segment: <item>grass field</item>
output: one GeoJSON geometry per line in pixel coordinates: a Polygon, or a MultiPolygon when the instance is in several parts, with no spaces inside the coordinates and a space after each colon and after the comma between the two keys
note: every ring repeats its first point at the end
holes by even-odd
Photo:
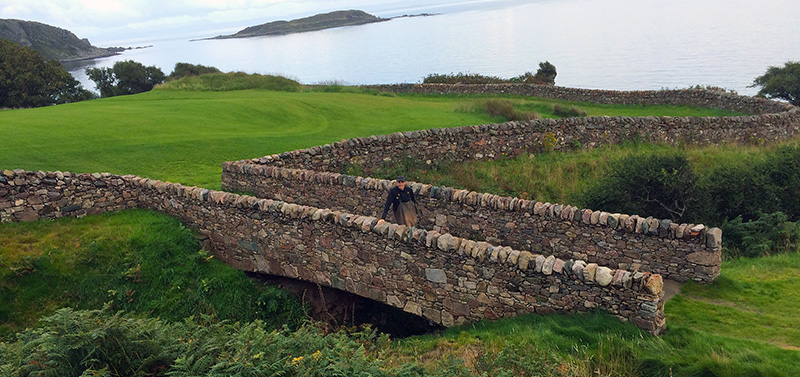
{"type": "MultiPolygon", "coordinates": [[[[490,118],[485,112],[476,111],[486,97],[432,96],[412,95],[395,97],[360,93],[331,93],[319,91],[287,92],[248,90],[218,92],[173,90],[162,89],[136,95],[110,98],[44,108],[0,111],[0,134],[4,135],[0,156],[0,168],[35,170],[134,174],[151,178],[216,189],[220,188],[221,163],[225,161],[257,157],[336,141],[347,138],[384,134],[400,131],[479,124],[503,120],[490,118]]],[[[686,107],[661,107],[649,109],[638,106],[605,106],[581,104],[592,115],[718,115],[731,113],[715,110],[686,107]]],[[[552,116],[552,101],[512,97],[519,108],[536,107],[544,117],[552,116]]]]}
{"type": "MultiPolygon", "coordinates": [[[[47,108],[0,111],[0,169],[59,170],[132,174],[218,189],[222,161],[256,157],[358,136],[501,121],[479,111],[487,97],[402,95],[398,96],[316,91],[284,92],[254,90],[220,92],[165,90],[47,108]]],[[[604,314],[569,316],[526,316],[451,329],[442,334],[398,340],[373,355],[398,375],[415,375],[409,365],[418,365],[431,375],[657,376],[800,376],[800,253],[724,261],[721,277],[711,285],[688,284],[665,306],[669,330],[663,337],[651,337],[604,314]]],[[[201,253],[191,234],[171,218],[145,211],[127,211],[114,214],[20,224],[0,224],[0,334],[7,335],[64,305],[85,309],[111,300],[119,308],[167,318],[193,312],[220,312],[224,318],[250,320],[242,314],[260,305],[234,295],[228,287],[242,285],[241,275],[201,253]],[[230,302],[242,303],[239,307],[225,306],[230,302]]],[[[419,181],[570,203],[570,195],[615,159],[628,154],[647,153],[662,146],[633,144],[572,153],[523,156],[516,159],[454,168],[455,174],[418,170],[419,181]]],[[[722,164],[743,164],[760,159],[763,148],[688,148],[694,166],[701,171],[722,164]]],[[[731,113],[681,107],[635,107],[576,104],[590,115],[659,115],[682,116],[727,115],[731,113]]],[[[507,96],[521,111],[537,111],[544,117],[552,117],[552,104],[564,102],[507,96]]],[[[278,295],[249,288],[249,296],[278,295]]]]}
{"type": "MultiPolygon", "coordinates": [[[[668,332],[660,337],[650,336],[603,313],[572,315],[528,315],[496,321],[486,321],[450,329],[442,334],[394,340],[367,356],[395,375],[467,376],[472,375],[503,376],[529,375],[556,376],[800,376],[800,332],[795,324],[800,318],[800,253],[724,262],[721,278],[711,285],[688,284],[666,306],[668,332]],[[415,365],[428,374],[401,374],[415,365]]],[[[287,299],[273,291],[257,289],[245,281],[242,274],[198,252],[199,244],[173,219],[153,212],[136,210],[75,219],[67,218],[49,222],[0,224],[4,242],[0,248],[0,334],[5,336],[32,324],[39,316],[52,314],[57,307],[96,308],[110,301],[112,308],[173,321],[189,315],[214,314],[223,319],[252,320],[254,313],[287,299]]],[[[298,319],[299,311],[286,313],[286,303],[265,313],[274,325],[298,319]]]]}

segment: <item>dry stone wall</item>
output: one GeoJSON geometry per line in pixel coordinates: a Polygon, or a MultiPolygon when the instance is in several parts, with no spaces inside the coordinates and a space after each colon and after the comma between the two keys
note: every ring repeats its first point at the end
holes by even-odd
{"type": "Polygon", "coordinates": [[[632,322],[651,333],[658,334],[665,330],[663,282],[661,275],[606,267],[580,260],[557,258],[461,238],[448,234],[391,224],[373,217],[193,187],[130,176],[0,170],[0,218],[3,222],[22,221],[86,215],[131,208],[147,208],[175,216],[207,237],[206,241],[216,256],[239,269],[295,278],[352,292],[424,317],[446,326],[533,312],[582,312],[602,309],[623,320],[632,322]]]}
{"type": "MultiPolygon", "coordinates": [[[[252,192],[264,197],[376,216],[382,208],[384,195],[391,182],[339,174],[348,167],[357,166],[368,174],[378,168],[405,158],[430,162],[481,160],[539,151],[547,147],[562,151],[578,146],[591,148],[636,139],[676,145],[684,143],[707,144],[777,142],[800,135],[800,110],[786,103],[705,90],[644,91],[624,92],[513,84],[455,85],[418,84],[369,87],[384,91],[446,94],[503,93],[602,103],[687,105],[719,108],[756,114],[749,116],[725,117],[594,117],[540,120],[413,131],[345,140],[330,144],[224,164],[222,178],[225,190],[252,192]]],[[[719,275],[721,262],[720,229],[691,224],[675,224],[665,220],[638,215],[613,214],[558,204],[542,203],[414,183],[413,187],[423,207],[422,227],[474,239],[485,239],[500,244],[566,258],[579,258],[621,268],[640,269],[658,273],[675,280],[711,281],[719,275]]]]}
{"type": "MultiPolygon", "coordinates": [[[[666,220],[589,210],[566,205],[546,203],[410,182],[421,211],[419,227],[474,240],[486,240],[496,245],[504,245],[564,259],[579,259],[616,268],[647,271],[660,274],[666,278],[679,281],[694,280],[700,282],[710,282],[720,274],[721,258],[721,231],[717,228],[708,229],[702,224],[679,224],[666,220]]],[[[232,162],[223,166],[223,189],[251,192],[260,197],[378,217],[382,211],[386,193],[393,183],[392,181],[323,172],[232,162]]]]}
{"type": "Polygon", "coordinates": [[[746,113],[755,114],[783,113],[791,110],[795,107],[789,104],[770,100],[739,95],[732,93],[711,90],[695,89],[628,91],[586,89],[544,85],[518,84],[486,84],[482,85],[466,84],[396,84],[394,85],[373,85],[364,87],[384,92],[406,93],[443,94],[507,94],[556,99],[571,101],[610,104],[637,105],[682,105],[729,110],[746,113]]]}

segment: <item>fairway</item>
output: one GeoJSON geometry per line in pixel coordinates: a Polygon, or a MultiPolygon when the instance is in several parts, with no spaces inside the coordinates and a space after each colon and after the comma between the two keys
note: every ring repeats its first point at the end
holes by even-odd
{"type": "MultiPolygon", "coordinates": [[[[363,93],[283,92],[260,90],[245,90],[221,92],[166,90],[161,89],[136,95],[116,97],[36,109],[0,111],[0,132],[3,136],[0,169],[13,169],[131,174],[219,190],[222,162],[256,157],[338,141],[342,139],[413,130],[470,125],[503,121],[476,110],[487,97],[402,95],[390,96],[363,93]]],[[[647,115],[696,116],[727,114],[717,110],[671,107],[616,106],[579,104],[592,115],[647,115]]],[[[555,103],[565,102],[521,97],[508,97],[522,110],[536,109],[543,117],[552,117],[546,111],[555,103]]]]}

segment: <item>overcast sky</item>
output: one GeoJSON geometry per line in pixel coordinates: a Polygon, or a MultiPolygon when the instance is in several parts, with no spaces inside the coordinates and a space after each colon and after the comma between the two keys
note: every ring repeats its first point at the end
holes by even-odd
{"type": "Polygon", "coordinates": [[[113,42],[169,36],[185,36],[183,34],[215,35],[221,30],[238,29],[255,24],[284,19],[292,19],[330,11],[348,9],[359,9],[381,16],[392,16],[401,15],[405,12],[424,11],[436,12],[437,8],[456,3],[487,3],[487,0],[434,0],[428,1],[412,0],[174,0],[1,0],[0,5],[0,18],[7,18],[37,21],[69,30],[81,38],[88,38],[93,44],[104,47],[113,42]]]}

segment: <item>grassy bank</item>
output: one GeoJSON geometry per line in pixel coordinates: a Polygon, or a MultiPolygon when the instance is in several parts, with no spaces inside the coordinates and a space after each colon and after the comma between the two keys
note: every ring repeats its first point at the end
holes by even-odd
{"type": "MultiPolygon", "coordinates": [[[[501,376],[800,376],[800,335],[795,325],[800,319],[800,253],[726,261],[717,283],[703,286],[688,283],[666,307],[669,329],[663,337],[652,337],[607,315],[545,316],[531,315],[451,329],[442,334],[389,341],[369,332],[327,333],[311,326],[296,332],[263,330],[303,321],[297,303],[278,291],[254,283],[201,250],[190,232],[173,219],[147,211],[126,211],[113,214],[19,224],[0,224],[0,335],[7,336],[35,323],[39,317],[56,313],[42,328],[25,332],[18,346],[0,343],[0,374],[10,374],[12,361],[30,368],[53,344],[76,351],[91,346],[114,348],[110,340],[134,340],[137,357],[153,351],[162,363],[157,368],[139,369],[140,374],[163,374],[168,370],[177,375],[283,374],[292,375],[501,376]],[[59,307],[99,308],[105,305],[139,317],[129,321],[107,314],[55,310],[59,307]],[[135,323],[137,337],[123,338],[119,324],[135,323]],[[68,337],[59,332],[68,325],[80,330],[79,336],[68,337]],[[231,322],[206,321],[204,314],[231,322]]],[[[0,131],[4,136],[0,167],[84,172],[103,171],[132,174],[218,189],[222,161],[255,157],[355,137],[399,131],[502,121],[483,112],[486,96],[385,96],[332,87],[292,92],[160,90],[147,93],[40,109],[0,111],[0,131]]],[[[448,167],[435,171],[412,160],[400,167],[405,175],[419,181],[576,205],[574,193],[602,174],[608,164],[627,155],[645,154],[668,147],[638,144],[561,154],[551,153],[480,164],[448,167]]],[[[722,164],[745,165],[763,158],[764,148],[722,147],[685,150],[699,174],[722,164]]],[[[635,107],[575,104],[590,115],[661,115],[680,116],[727,115],[718,111],[676,107],[635,107]]],[[[544,117],[552,117],[552,104],[565,102],[506,96],[521,111],[535,111],[544,117]]]]}
{"type": "MultiPolygon", "coordinates": [[[[259,90],[220,91],[156,90],[145,93],[35,109],[0,111],[0,132],[5,136],[0,151],[0,164],[2,169],[52,170],[130,174],[216,189],[220,187],[221,164],[225,161],[250,158],[333,142],[346,138],[384,134],[400,131],[469,125],[501,121],[480,110],[486,97],[404,95],[395,97],[356,92],[326,92],[343,88],[318,86],[314,91],[286,92],[259,90]]],[[[652,108],[596,105],[580,105],[592,115],[719,115],[720,111],[682,107],[652,108]]],[[[532,106],[542,110],[541,116],[552,116],[552,101],[510,97],[520,110],[532,106]]]]}
{"type": "Polygon", "coordinates": [[[297,323],[302,312],[300,306],[284,292],[272,287],[255,285],[242,273],[213,258],[208,252],[202,251],[192,233],[171,217],[138,209],[77,219],[73,218],[27,223],[0,224],[0,336],[7,335],[34,324],[39,317],[52,314],[57,308],[96,309],[108,304],[112,309],[175,321],[194,315],[213,315],[220,319],[249,321],[263,319],[273,326],[297,323]]]}
{"type": "Polygon", "coordinates": [[[783,145],[797,145],[800,141],[795,140],[768,147],[753,145],[748,146],[730,145],[699,147],[686,146],[680,147],[646,143],[628,142],[618,146],[610,146],[566,152],[556,152],[522,155],[490,162],[478,161],[461,164],[444,164],[432,167],[414,159],[406,159],[400,164],[382,169],[377,175],[387,179],[395,176],[402,171],[409,180],[523,198],[545,202],[581,205],[581,193],[604,174],[612,162],[628,157],[644,156],[656,153],[684,152],[698,176],[705,176],[715,169],[724,166],[728,167],[747,166],[763,161],[768,153],[783,145]]]}
{"type": "Polygon", "coordinates": [[[82,309],[99,308],[108,301],[114,310],[162,319],[126,321],[87,313],[61,312],[43,324],[70,336],[48,337],[48,331],[31,330],[17,343],[0,344],[0,367],[28,354],[54,353],[61,347],[112,349],[115,341],[139,351],[130,359],[152,360],[148,355],[159,355],[163,369],[199,375],[239,371],[272,371],[291,374],[335,375],[335,370],[391,376],[675,376],[794,376],[800,374],[800,334],[794,325],[800,320],[800,253],[761,258],[725,261],[720,279],[711,285],[686,284],[680,294],[667,303],[668,331],[663,337],[652,337],[603,313],[575,315],[529,315],[449,329],[445,333],[389,341],[372,333],[351,330],[332,334],[307,326],[299,332],[268,332],[262,328],[301,321],[300,311],[287,310],[291,304],[247,279],[241,274],[199,252],[192,235],[171,218],[147,211],[126,211],[76,219],[0,225],[5,242],[0,249],[0,303],[4,335],[30,325],[40,316],[54,314],[61,305],[82,309]],[[241,321],[224,323],[208,322],[201,314],[241,321]],[[259,302],[280,306],[272,311],[259,302]],[[250,322],[257,318],[270,322],[250,322]],[[262,308],[267,315],[256,315],[262,308]],[[85,340],[103,333],[103,337],[85,340]]]}

